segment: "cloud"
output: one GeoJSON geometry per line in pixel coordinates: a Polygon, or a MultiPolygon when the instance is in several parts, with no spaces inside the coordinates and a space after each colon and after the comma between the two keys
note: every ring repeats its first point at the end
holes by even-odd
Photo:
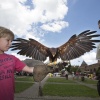
{"type": "Polygon", "coordinates": [[[86,54],[82,56],[83,60],[88,64],[98,63],[97,62],[96,57],[96,53],[94,52],[88,52],[90,53],[86,53],[86,54]]]}
{"type": "MultiPolygon", "coordinates": [[[[67,2],[67,0],[39,0],[41,1],[36,0],[32,0],[32,1],[30,6],[27,2],[27,0],[1,0],[0,3],[0,25],[6,27],[10,29],[18,36],[23,37],[23,36],[26,37],[28,33],[29,34],[33,35],[37,38],[41,37],[41,33],[45,33],[45,31],[59,32],[64,28],[68,26],[68,22],[66,22],[65,23],[64,18],[68,11],[67,2]],[[33,9],[32,7],[33,5],[33,9]]],[[[42,35],[43,37],[43,34],[42,35]]]]}
{"type": "Polygon", "coordinates": [[[71,60],[71,64],[74,65],[79,65],[80,66],[84,60],[88,65],[90,65],[96,63],[97,63],[96,56],[96,52],[92,51],[87,53],[86,53],[78,58],[71,60]]]}
{"type": "Polygon", "coordinates": [[[49,31],[56,32],[60,32],[61,29],[69,26],[70,25],[66,22],[62,21],[54,21],[56,22],[44,24],[40,27],[43,29],[49,31]]]}
{"type": "Polygon", "coordinates": [[[34,3],[35,7],[34,11],[38,13],[37,15],[39,15],[38,18],[39,16],[39,20],[38,21],[46,23],[44,22],[46,22],[54,20],[62,20],[67,13],[68,11],[68,7],[66,6],[67,2],[67,0],[42,0],[38,2],[38,0],[34,0],[33,5],[34,3]]]}

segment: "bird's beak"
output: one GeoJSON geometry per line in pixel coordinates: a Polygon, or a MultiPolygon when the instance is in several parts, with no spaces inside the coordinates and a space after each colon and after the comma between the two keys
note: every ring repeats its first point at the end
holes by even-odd
{"type": "Polygon", "coordinates": [[[55,54],[53,54],[53,57],[55,57],[55,54]]]}
{"type": "Polygon", "coordinates": [[[52,52],[52,56],[55,57],[55,52],[52,52]]]}

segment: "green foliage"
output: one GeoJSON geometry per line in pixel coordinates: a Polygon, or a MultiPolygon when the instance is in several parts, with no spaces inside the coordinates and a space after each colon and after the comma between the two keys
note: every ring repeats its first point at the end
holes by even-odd
{"type": "Polygon", "coordinates": [[[71,72],[71,65],[69,65],[66,69],[70,74],[71,72]]]}
{"type": "Polygon", "coordinates": [[[76,67],[72,66],[70,70],[72,71],[70,72],[75,72],[75,74],[78,69],[78,66],[74,66],[76,67]]]}

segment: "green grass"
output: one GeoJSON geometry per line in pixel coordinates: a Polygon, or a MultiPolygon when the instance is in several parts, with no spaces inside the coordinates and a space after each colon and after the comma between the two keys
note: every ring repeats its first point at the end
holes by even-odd
{"type": "Polygon", "coordinates": [[[43,89],[43,93],[44,95],[55,96],[68,96],[83,97],[98,97],[98,94],[96,90],[92,89],[82,85],[74,84],[76,85],[64,84],[45,84],[44,88],[43,89]]]}
{"type": "Polygon", "coordinates": [[[76,83],[72,80],[67,80],[64,78],[48,78],[47,82],[53,82],[66,83],[76,83]]]}
{"type": "Polygon", "coordinates": [[[85,81],[80,81],[88,84],[92,84],[96,85],[98,81],[99,80],[94,80],[86,78],[85,77],[85,81]]]}
{"type": "Polygon", "coordinates": [[[15,80],[16,81],[23,81],[34,82],[34,81],[32,76],[28,76],[24,77],[17,76],[15,80]]]}
{"type": "Polygon", "coordinates": [[[33,84],[34,81],[32,76],[28,76],[24,77],[20,76],[16,76],[18,77],[15,79],[15,93],[18,93],[22,92],[32,86],[34,83],[33,84]],[[23,82],[24,81],[26,82],[23,82]]]}
{"type": "Polygon", "coordinates": [[[19,93],[22,92],[27,89],[33,85],[33,83],[29,83],[19,82],[15,82],[15,93],[19,93]]]}
{"type": "MultiPolygon", "coordinates": [[[[68,96],[83,97],[99,97],[97,90],[93,89],[90,88],[83,85],[79,85],[79,84],[74,82],[74,80],[66,80],[63,78],[49,78],[47,81],[47,82],[44,86],[43,89],[43,93],[44,95],[55,96],[68,96]],[[49,84],[48,82],[56,82],[65,83],[63,84],[58,84],[54,83],[56,84],[52,83],[54,84],[49,84]],[[70,83],[75,83],[73,84],[70,83]]],[[[91,81],[90,80],[85,82],[92,83],[93,83],[91,79],[91,81]]]]}
{"type": "MultiPolygon", "coordinates": [[[[80,85],[73,80],[67,80],[64,78],[48,78],[47,82],[46,83],[43,88],[43,93],[45,97],[45,95],[48,96],[63,96],[61,97],[65,96],[69,96],[82,97],[99,97],[98,94],[97,90],[93,89],[90,88],[83,85],[80,85]],[[56,84],[56,82],[60,83],[61,84],[56,84]],[[50,82],[55,82],[50,84],[49,84],[50,82]]],[[[23,91],[32,86],[34,81],[33,82],[33,77],[32,77],[26,76],[28,77],[18,77],[16,78],[15,87],[15,93],[19,93],[23,91]],[[27,82],[20,82],[21,81],[29,81],[27,82]],[[18,80],[19,82],[17,82],[18,80]]],[[[87,79],[83,82],[88,84],[92,84],[96,85],[97,83],[98,82],[93,80],[87,79]]]]}

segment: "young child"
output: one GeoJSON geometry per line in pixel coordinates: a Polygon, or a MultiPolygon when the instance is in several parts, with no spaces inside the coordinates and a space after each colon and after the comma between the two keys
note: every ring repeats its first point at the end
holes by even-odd
{"type": "Polygon", "coordinates": [[[43,74],[43,70],[40,70],[41,68],[38,70],[35,70],[34,66],[30,67],[29,67],[17,58],[15,56],[7,54],[4,52],[6,51],[10,48],[11,44],[12,40],[13,42],[14,36],[13,32],[6,28],[2,27],[0,27],[0,100],[14,100],[14,72],[17,71],[21,71],[21,70],[26,72],[33,73],[33,69],[35,72],[36,73],[38,73],[39,70],[40,75],[42,72],[43,74]]]}

